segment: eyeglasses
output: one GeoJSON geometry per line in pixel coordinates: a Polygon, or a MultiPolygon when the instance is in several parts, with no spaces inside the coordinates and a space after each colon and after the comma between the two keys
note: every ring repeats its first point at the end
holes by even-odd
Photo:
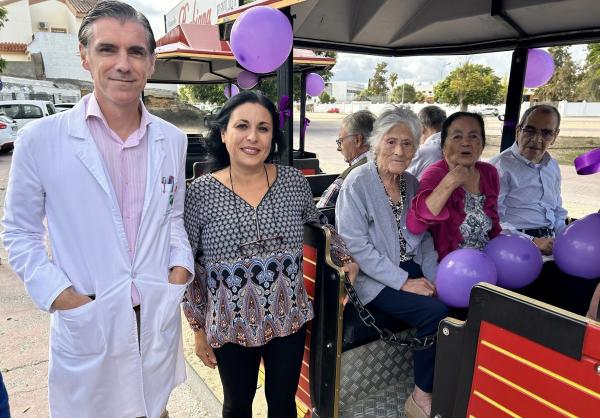
{"type": "Polygon", "coordinates": [[[357,135],[355,134],[348,134],[350,135],[341,136],[343,137],[338,137],[336,140],[337,147],[340,148],[343,140],[357,135]]]}
{"type": "Polygon", "coordinates": [[[240,244],[239,244],[238,248],[243,257],[250,257],[258,255],[260,252],[269,251],[273,251],[281,248],[284,238],[280,234],[275,236],[266,238],[259,238],[255,240],[240,244]]]}
{"type": "Polygon", "coordinates": [[[258,215],[255,213],[254,220],[255,218],[256,239],[248,242],[239,244],[238,248],[243,257],[250,257],[258,255],[258,253],[266,251],[272,251],[280,249],[284,240],[283,236],[279,234],[271,237],[262,238],[259,223],[258,215]]]}
{"type": "Polygon", "coordinates": [[[524,137],[528,139],[532,139],[540,135],[544,141],[549,141],[553,140],[556,134],[556,130],[546,129],[538,129],[529,125],[524,126],[519,128],[521,131],[524,137]]]}

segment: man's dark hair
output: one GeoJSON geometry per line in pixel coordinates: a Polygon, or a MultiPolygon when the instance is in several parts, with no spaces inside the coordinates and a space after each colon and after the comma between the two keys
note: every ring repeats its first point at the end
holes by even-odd
{"type": "Polygon", "coordinates": [[[443,149],[446,139],[448,135],[448,130],[451,124],[455,121],[460,118],[470,118],[475,119],[478,123],[480,127],[482,139],[482,148],[485,147],[486,140],[485,131],[485,126],[483,118],[480,114],[476,113],[466,112],[455,112],[447,118],[444,122],[442,126],[441,133],[441,148],[443,149]]]}
{"type": "Polygon", "coordinates": [[[444,110],[438,106],[433,105],[429,105],[421,109],[418,114],[419,119],[423,128],[427,128],[434,129],[438,132],[441,131],[443,122],[445,121],[447,116],[444,110]]]}
{"type": "Polygon", "coordinates": [[[518,126],[522,128],[525,123],[531,114],[538,110],[545,114],[551,113],[555,113],[557,120],[557,125],[555,130],[559,129],[561,120],[561,116],[558,110],[554,106],[547,104],[538,104],[528,108],[523,114],[521,118],[518,126]]]}
{"type": "Polygon", "coordinates": [[[208,141],[217,160],[217,164],[213,168],[213,172],[230,165],[230,158],[226,147],[221,138],[221,132],[227,128],[231,115],[236,108],[246,103],[256,103],[266,108],[271,116],[272,121],[273,133],[271,149],[266,161],[272,161],[276,151],[283,144],[283,134],[279,126],[279,114],[274,104],[265,96],[260,93],[248,90],[243,91],[232,97],[227,101],[218,113],[215,119],[211,124],[208,136],[208,141]]]}
{"type": "Polygon", "coordinates": [[[156,43],[152,29],[149,22],[145,16],[130,5],[120,1],[112,0],[104,0],[99,2],[91,9],[83,20],[78,33],[79,42],[86,48],[91,40],[93,34],[92,25],[98,20],[104,18],[112,18],[117,20],[122,24],[131,21],[139,23],[143,26],[146,32],[147,40],[148,53],[153,54],[156,48],[156,43]]]}

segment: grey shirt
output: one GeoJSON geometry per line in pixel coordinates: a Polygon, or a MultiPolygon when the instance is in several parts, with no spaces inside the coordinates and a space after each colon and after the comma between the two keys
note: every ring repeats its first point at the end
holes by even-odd
{"type": "Polygon", "coordinates": [[[404,174],[407,186],[406,203],[401,220],[403,226],[399,229],[383,185],[378,175],[376,167],[372,160],[350,172],[343,184],[336,205],[336,219],[338,230],[351,254],[358,264],[360,269],[355,285],[360,300],[365,304],[373,300],[385,286],[398,290],[402,287],[408,278],[408,273],[400,267],[400,247],[399,234],[401,233],[406,242],[406,252],[412,255],[415,262],[420,265],[425,277],[434,282],[438,255],[434,248],[433,241],[428,232],[417,235],[410,233],[406,227],[406,215],[418,186],[417,178],[408,173],[404,174]]]}
{"type": "Polygon", "coordinates": [[[436,162],[442,159],[441,140],[441,133],[439,132],[432,135],[419,147],[406,171],[412,174],[419,179],[427,167],[436,162]]]}

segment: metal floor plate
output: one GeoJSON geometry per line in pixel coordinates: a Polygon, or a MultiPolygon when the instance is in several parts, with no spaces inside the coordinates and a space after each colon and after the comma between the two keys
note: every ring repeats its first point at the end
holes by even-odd
{"type": "MultiPolygon", "coordinates": [[[[401,347],[389,345],[379,340],[343,353],[341,361],[340,392],[340,417],[345,418],[395,418],[404,417],[403,406],[407,396],[411,393],[414,385],[412,351],[401,347]]],[[[415,331],[410,329],[411,335],[415,331]]]]}
{"type": "Polygon", "coordinates": [[[405,418],[403,410],[405,400],[408,392],[412,391],[413,386],[412,382],[409,384],[402,383],[397,385],[389,386],[377,393],[373,394],[366,398],[358,401],[351,405],[346,409],[341,411],[340,418],[405,418]]]}

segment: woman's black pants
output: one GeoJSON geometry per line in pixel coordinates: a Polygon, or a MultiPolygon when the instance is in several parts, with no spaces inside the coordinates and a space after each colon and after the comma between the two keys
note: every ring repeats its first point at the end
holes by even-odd
{"type": "Polygon", "coordinates": [[[263,346],[257,347],[245,347],[231,343],[226,344],[219,348],[214,350],[218,364],[218,368],[224,391],[223,418],[252,418],[252,403],[256,392],[259,367],[262,358],[265,372],[265,390],[269,418],[296,418],[295,394],[298,384],[306,335],[306,325],[297,332],[285,337],[275,338],[263,346]]]}

